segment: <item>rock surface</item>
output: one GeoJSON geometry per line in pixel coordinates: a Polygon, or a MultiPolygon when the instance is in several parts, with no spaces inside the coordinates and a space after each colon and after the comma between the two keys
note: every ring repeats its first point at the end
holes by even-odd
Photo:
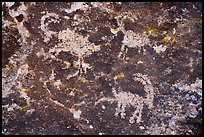
{"type": "Polygon", "coordinates": [[[2,53],[2,133],[9,135],[29,134],[48,135],[52,134],[67,135],[139,135],[184,134],[197,135],[202,134],[202,44],[202,7],[200,2],[163,3],[115,2],[45,2],[2,2],[2,36],[3,42],[2,53]]]}

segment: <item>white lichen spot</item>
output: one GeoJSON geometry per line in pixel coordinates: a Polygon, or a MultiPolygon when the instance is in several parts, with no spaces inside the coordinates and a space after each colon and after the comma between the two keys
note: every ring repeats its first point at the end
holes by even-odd
{"type": "Polygon", "coordinates": [[[162,44],[158,46],[156,45],[154,45],[153,48],[156,52],[156,53],[160,53],[165,51],[167,48],[168,47],[164,46],[162,44]]]}
{"type": "Polygon", "coordinates": [[[143,64],[143,62],[142,61],[138,61],[137,64],[143,64]]]}
{"type": "Polygon", "coordinates": [[[61,31],[58,34],[58,39],[62,41],[62,42],[57,45],[52,49],[49,51],[51,52],[55,51],[57,54],[62,51],[69,51],[73,54],[77,55],[78,57],[87,56],[91,54],[92,54],[94,48],[95,52],[96,51],[100,50],[100,46],[97,46],[93,44],[88,41],[88,37],[84,37],[68,29],[61,31]]]}
{"type": "MultiPolygon", "coordinates": [[[[190,90],[195,91],[201,91],[202,89],[202,80],[198,79],[196,79],[195,83],[191,84],[190,86],[190,90]]],[[[202,91],[200,95],[202,96],[202,91]]]]}
{"type": "Polygon", "coordinates": [[[43,48],[40,48],[38,52],[35,54],[39,57],[42,56],[46,56],[46,54],[43,48]]]}
{"type": "Polygon", "coordinates": [[[22,108],[15,103],[11,104],[7,109],[7,111],[14,111],[14,107],[16,109],[20,109],[22,108]]]}
{"type": "Polygon", "coordinates": [[[15,2],[3,2],[2,1],[2,5],[5,3],[6,7],[10,8],[10,7],[14,5],[15,2]]]}
{"type": "MultiPolygon", "coordinates": [[[[27,55],[26,54],[20,55],[19,55],[11,60],[10,61],[9,63],[12,63],[10,64],[13,68],[14,69],[10,69],[10,67],[6,67],[5,69],[2,69],[2,98],[6,98],[7,97],[12,93],[16,92],[16,90],[20,92],[21,95],[27,99],[28,99],[26,94],[25,96],[23,95],[27,93],[23,93],[21,90],[23,87],[19,83],[19,79],[20,79],[29,73],[33,73],[30,71],[29,72],[29,67],[27,63],[25,63],[25,62],[27,55]]],[[[26,101],[29,102],[28,100],[26,101]]]]}
{"type": "MultiPolygon", "coordinates": [[[[16,83],[16,81],[17,77],[15,76],[8,75],[7,79],[6,77],[2,77],[2,98],[5,98],[9,96],[10,94],[15,92],[16,91],[11,88],[14,87],[15,87],[16,83]]],[[[6,75],[4,73],[4,71],[2,75],[6,75]]]]}
{"type": "Polygon", "coordinates": [[[62,51],[67,52],[69,52],[74,55],[78,57],[78,60],[72,64],[76,67],[80,68],[80,71],[83,71],[81,70],[82,68],[85,72],[86,73],[88,68],[89,69],[92,67],[87,63],[85,63],[83,57],[89,56],[91,54],[96,51],[98,51],[100,50],[100,46],[97,46],[92,43],[91,44],[88,40],[88,37],[84,37],[76,33],[75,32],[68,29],[64,30],[63,30],[58,33],[58,38],[61,42],[54,47],[49,50],[49,53],[54,52],[57,54],[58,54],[62,51]]]}
{"type": "Polygon", "coordinates": [[[59,24],[59,15],[58,15],[54,13],[50,13],[46,12],[46,14],[42,16],[40,20],[40,24],[41,24],[39,28],[43,31],[45,35],[44,38],[44,42],[47,42],[53,37],[51,36],[57,34],[57,32],[49,30],[48,25],[52,22],[56,23],[57,21],[59,24]],[[51,20],[45,23],[45,20],[50,18],[51,17],[55,18],[55,20],[51,19],[51,20]]]}
{"type": "Polygon", "coordinates": [[[101,106],[103,110],[104,109],[107,108],[103,105],[101,106]]]}
{"type": "Polygon", "coordinates": [[[91,125],[88,127],[91,129],[93,129],[93,126],[91,125]]]}
{"type": "Polygon", "coordinates": [[[54,100],[50,98],[48,99],[53,102],[55,104],[61,107],[66,108],[64,105],[64,104],[61,103],[56,100],[54,100]]]}
{"type": "Polygon", "coordinates": [[[68,41],[69,39],[67,38],[71,37],[68,35],[70,34],[69,30],[63,30],[59,32],[58,35],[58,39],[64,41],[68,41]]]}
{"type": "Polygon", "coordinates": [[[31,5],[36,5],[36,2],[30,2],[31,5]]]}
{"type": "Polygon", "coordinates": [[[75,93],[77,93],[72,91],[67,95],[74,96],[75,96],[75,93]]]}
{"type": "Polygon", "coordinates": [[[138,96],[140,95],[129,93],[131,92],[123,92],[119,87],[119,92],[117,93],[113,88],[113,93],[115,97],[115,99],[118,103],[115,114],[115,116],[118,116],[120,113],[121,118],[125,119],[126,113],[125,108],[131,106],[132,106],[136,109],[135,110],[132,115],[129,119],[129,122],[132,124],[136,122],[136,123],[138,123],[142,122],[142,113],[144,100],[143,97],[138,96]],[[136,121],[135,120],[136,118],[136,121]]]}
{"type": "Polygon", "coordinates": [[[61,9],[64,11],[68,13],[73,13],[71,12],[75,11],[79,9],[84,10],[88,8],[88,5],[83,2],[74,2],[71,6],[71,8],[69,9],[61,9]]]}
{"type": "Polygon", "coordinates": [[[27,114],[31,114],[36,110],[34,109],[30,109],[26,111],[27,114]]]}
{"type": "Polygon", "coordinates": [[[137,73],[135,78],[133,79],[140,82],[144,85],[144,89],[146,93],[146,96],[144,97],[137,95],[139,94],[134,94],[129,92],[121,91],[123,90],[119,87],[117,91],[115,88],[112,88],[112,92],[114,96],[114,98],[108,98],[104,97],[95,102],[94,106],[101,102],[105,101],[112,102],[117,102],[117,107],[115,112],[115,116],[119,116],[119,114],[121,118],[124,119],[126,118],[126,109],[131,106],[136,110],[132,113],[132,114],[129,119],[129,123],[133,124],[134,122],[139,123],[143,121],[142,118],[142,112],[144,104],[146,104],[150,110],[153,109],[153,102],[155,93],[157,90],[157,89],[153,87],[151,82],[147,75],[143,75],[139,73],[137,73]]]}
{"type": "Polygon", "coordinates": [[[131,48],[138,48],[138,49],[140,53],[142,49],[143,51],[144,46],[149,44],[150,42],[150,41],[147,37],[147,36],[139,34],[137,34],[132,31],[125,31],[124,33],[125,35],[123,41],[122,40],[123,45],[126,45],[131,48]]]}
{"type": "Polygon", "coordinates": [[[65,20],[66,18],[67,20],[71,18],[67,16],[63,16],[65,20]]]}
{"type": "Polygon", "coordinates": [[[143,130],[146,128],[143,126],[139,126],[140,129],[143,130]]]}
{"type": "Polygon", "coordinates": [[[55,75],[54,70],[55,69],[52,69],[51,74],[49,78],[49,80],[54,80],[55,78],[56,73],[55,75]]]}
{"type": "Polygon", "coordinates": [[[73,117],[76,119],[80,119],[81,111],[82,110],[77,110],[76,112],[76,110],[72,108],[71,110],[70,108],[70,112],[73,113],[73,117]]]}
{"type": "Polygon", "coordinates": [[[171,127],[170,125],[166,125],[162,124],[161,126],[158,126],[158,124],[152,124],[151,126],[147,126],[147,130],[145,131],[147,134],[154,135],[176,135],[177,133],[175,129],[173,129],[177,127],[171,127]],[[169,127],[166,127],[167,126],[169,127]]]}
{"type": "Polygon", "coordinates": [[[173,33],[175,36],[176,33],[176,29],[174,27],[173,29],[173,33]]]}
{"type": "Polygon", "coordinates": [[[29,67],[28,64],[24,64],[20,66],[17,73],[21,75],[23,74],[26,75],[29,73],[29,69],[28,71],[29,67]]]}
{"type": "Polygon", "coordinates": [[[123,59],[126,57],[121,55],[125,54],[123,53],[125,52],[126,54],[128,50],[127,47],[125,51],[125,46],[127,45],[123,45],[122,44],[121,49],[118,55],[118,59],[119,58],[123,57],[121,58],[123,59]]]}
{"type": "Polygon", "coordinates": [[[144,75],[140,73],[136,73],[134,78],[132,78],[136,81],[139,81],[140,82],[144,85],[148,85],[146,84],[151,85],[151,82],[147,75],[144,75]]]}
{"type": "MultiPolygon", "coordinates": [[[[13,25],[12,27],[13,27],[17,28],[19,33],[22,37],[22,39],[21,39],[23,43],[27,43],[27,40],[26,40],[30,35],[29,31],[24,27],[23,23],[26,19],[27,21],[27,12],[26,12],[28,7],[23,3],[25,2],[22,2],[20,6],[16,9],[18,10],[10,9],[9,10],[9,15],[13,18],[14,22],[9,22],[8,23],[8,27],[10,23],[14,24],[13,25]],[[23,21],[22,22],[18,22],[18,19],[17,21],[16,16],[20,15],[21,13],[24,17],[23,21]]],[[[5,2],[10,5],[8,6],[11,6],[15,3],[13,2],[5,2]]]]}
{"type": "Polygon", "coordinates": [[[159,26],[164,23],[168,21],[169,21],[168,14],[168,10],[167,9],[163,10],[165,9],[161,9],[162,11],[162,15],[161,13],[157,19],[158,26],[159,26]]]}
{"type": "Polygon", "coordinates": [[[164,72],[165,75],[167,75],[171,73],[172,71],[173,70],[168,67],[164,72]]]}
{"type": "Polygon", "coordinates": [[[178,82],[172,85],[173,87],[177,87],[179,90],[184,91],[188,91],[195,92],[199,95],[202,96],[202,80],[198,79],[196,79],[195,83],[193,83],[189,85],[186,84],[182,82],[178,82]]]}
{"type": "Polygon", "coordinates": [[[54,82],[54,86],[56,86],[59,90],[60,88],[61,83],[62,84],[61,80],[58,80],[54,82]]]}
{"type": "Polygon", "coordinates": [[[187,14],[189,11],[188,12],[187,8],[183,8],[181,9],[183,13],[183,14],[187,14]]]}
{"type": "Polygon", "coordinates": [[[188,108],[186,112],[186,115],[191,118],[195,118],[199,113],[196,108],[197,105],[190,103],[188,106],[188,108]]]}

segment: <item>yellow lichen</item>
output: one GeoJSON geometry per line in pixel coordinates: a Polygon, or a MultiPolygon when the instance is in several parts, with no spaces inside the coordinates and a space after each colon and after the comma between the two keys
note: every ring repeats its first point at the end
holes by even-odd
{"type": "Polygon", "coordinates": [[[114,80],[115,79],[119,78],[124,77],[124,73],[120,72],[122,73],[120,73],[114,76],[114,80]]]}
{"type": "Polygon", "coordinates": [[[9,21],[7,25],[8,25],[9,28],[11,26],[14,25],[14,23],[9,21]]]}
{"type": "Polygon", "coordinates": [[[79,89],[81,90],[77,89],[77,92],[83,92],[83,90],[79,89]]]}
{"type": "Polygon", "coordinates": [[[106,44],[102,44],[100,45],[106,47],[104,46],[108,47],[111,47],[111,45],[107,43],[106,44]]]}
{"type": "Polygon", "coordinates": [[[172,44],[176,42],[175,38],[171,39],[170,43],[172,44]]]}
{"type": "Polygon", "coordinates": [[[77,88],[69,88],[69,90],[73,91],[77,88]]]}
{"type": "Polygon", "coordinates": [[[8,21],[7,26],[8,24],[8,27],[16,25],[17,26],[21,25],[19,24],[21,23],[16,20],[18,19],[14,19],[14,22],[12,22],[8,21]]]}
{"type": "Polygon", "coordinates": [[[164,42],[167,42],[168,41],[170,37],[169,36],[165,36],[163,39],[164,42]]]}
{"type": "Polygon", "coordinates": [[[69,67],[71,66],[71,63],[67,62],[69,61],[64,61],[64,64],[69,67]]]}
{"type": "Polygon", "coordinates": [[[92,51],[97,51],[97,47],[95,46],[93,46],[92,51]]]}
{"type": "Polygon", "coordinates": [[[84,77],[80,77],[79,76],[78,81],[83,82],[85,82],[86,79],[84,77]]]}
{"type": "Polygon", "coordinates": [[[173,62],[177,62],[177,60],[171,57],[168,58],[173,62]]]}
{"type": "Polygon", "coordinates": [[[114,29],[110,28],[112,29],[110,30],[113,34],[117,34],[119,31],[119,29],[118,28],[114,29]]]}
{"type": "Polygon", "coordinates": [[[158,32],[156,28],[148,28],[149,33],[154,37],[157,37],[157,32],[158,32]]]}
{"type": "Polygon", "coordinates": [[[55,60],[61,62],[62,64],[63,60],[61,59],[56,57],[55,60]]]}
{"type": "Polygon", "coordinates": [[[83,90],[75,88],[70,88],[72,87],[68,88],[69,90],[77,92],[85,92],[83,90]]]}
{"type": "Polygon", "coordinates": [[[142,35],[146,35],[147,33],[147,31],[143,31],[142,34],[142,35]]]}
{"type": "Polygon", "coordinates": [[[20,21],[19,23],[17,19],[14,19],[15,22],[18,27],[20,25],[20,21]]]}
{"type": "Polygon", "coordinates": [[[21,88],[22,93],[23,92],[26,92],[30,90],[27,88],[21,88]]]}
{"type": "Polygon", "coordinates": [[[22,109],[26,109],[30,106],[26,105],[21,107],[22,109]]]}

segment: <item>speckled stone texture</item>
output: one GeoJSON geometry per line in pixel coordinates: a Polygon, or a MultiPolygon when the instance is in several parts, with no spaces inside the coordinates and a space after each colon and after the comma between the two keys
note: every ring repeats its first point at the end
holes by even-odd
{"type": "Polygon", "coordinates": [[[202,2],[188,2],[166,3],[153,2],[149,3],[143,2],[30,2],[2,2],[2,117],[2,133],[9,135],[18,135],[22,134],[29,135],[35,134],[40,135],[143,135],[160,135],[164,134],[181,135],[202,135],[202,31],[202,2]]]}

